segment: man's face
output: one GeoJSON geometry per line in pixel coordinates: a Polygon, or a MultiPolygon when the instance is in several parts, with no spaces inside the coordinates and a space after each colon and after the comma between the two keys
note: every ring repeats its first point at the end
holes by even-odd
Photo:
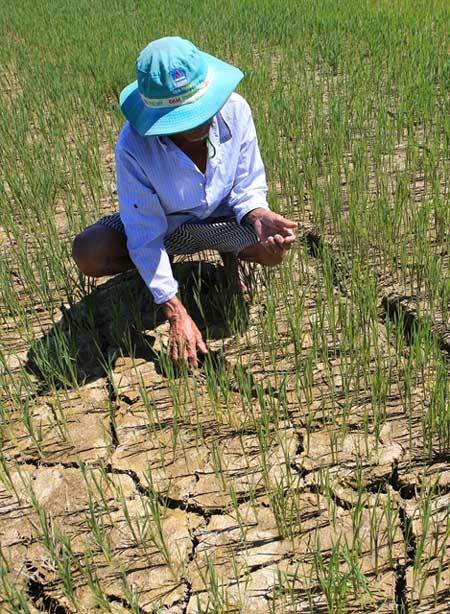
{"type": "Polygon", "coordinates": [[[173,136],[181,137],[185,142],[193,143],[201,141],[207,138],[211,124],[212,124],[213,118],[210,118],[208,121],[188,131],[178,133],[173,136]]]}

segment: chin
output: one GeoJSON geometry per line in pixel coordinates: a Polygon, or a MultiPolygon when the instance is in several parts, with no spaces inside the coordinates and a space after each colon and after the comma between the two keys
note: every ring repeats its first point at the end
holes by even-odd
{"type": "Polygon", "coordinates": [[[188,140],[191,142],[199,142],[207,139],[208,135],[208,133],[206,133],[206,134],[195,138],[191,137],[188,140]]]}

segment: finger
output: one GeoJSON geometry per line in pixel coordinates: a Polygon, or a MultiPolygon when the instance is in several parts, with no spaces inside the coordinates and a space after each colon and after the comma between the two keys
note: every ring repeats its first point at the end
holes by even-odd
{"type": "Polygon", "coordinates": [[[298,225],[297,223],[282,216],[278,214],[274,214],[273,222],[275,223],[278,228],[293,229],[297,227],[298,225]]]}
{"type": "Polygon", "coordinates": [[[182,359],[185,365],[190,363],[190,357],[192,354],[192,350],[189,341],[185,341],[183,344],[182,359]]]}
{"type": "Polygon", "coordinates": [[[281,234],[284,238],[291,238],[295,240],[296,236],[292,229],[283,228],[277,230],[277,234],[281,234]]]}
{"type": "Polygon", "coordinates": [[[189,341],[189,343],[187,347],[186,358],[189,365],[195,368],[199,367],[198,366],[198,361],[196,347],[196,342],[194,339],[194,342],[189,341]]]}
{"type": "Polygon", "coordinates": [[[170,348],[170,352],[169,354],[170,358],[173,362],[177,362],[178,360],[179,355],[178,352],[178,347],[176,343],[173,343],[170,348]]]}
{"type": "Polygon", "coordinates": [[[275,254],[282,255],[284,250],[283,249],[283,248],[278,246],[273,236],[272,236],[268,238],[268,242],[271,248],[272,253],[275,254]]]}
{"type": "Polygon", "coordinates": [[[197,347],[199,351],[203,354],[208,354],[208,350],[207,347],[202,338],[200,334],[199,337],[197,339],[197,347]]]}
{"type": "Polygon", "coordinates": [[[284,234],[284,237],[287,238],[292,238],[292,240],[294,240],[296,239],[296,235],[292,229],[287,229],[284,234]]]}
{"type": "Polygon", "coordinates": [[[264,246],[267,250],[269,253],[274,254],[276,253],[275,248],[273,237],[268,237],[266,241],[264,242],[264,246]]]}
{"type": "Polygon", "coordinates": [[[295,242],[296,238],[295,235],[290,235],[292,236],[283,237],[284,247],[287,248],[287,246],[291,247],[291,245],[295,242]]]}
{"type": "Polygon", "coordinates": [[[287,250],[291,248],[291,246],[295,240],[295,235],[290,235],[292,236],[285,237],[279,234],[275,235],[274,236],[275,243],[284,250],[287,250]]]}
{"type": "Polygon", "coordinates": [[[278,235],[274,235],[274,241],[277,246],[282,249],[284,249],[284,237],[280,236],[282,235],[276,234],[278,235]]]}
{"type": "Polygon", "coordinates": [[[187,358],[188,364],[194,368],[198,368],[198,362],[197,353],[195,352],[191,353],[189,353],[187,358]]]}
{"type": "Polygon", "coordinates": [[[284,216],[280,216],[281,220],[280,220],[285,228],[290,229],[298,228],[296,227],[298,226],[297,222],[296,222],[287,218],[282,217],[284,216]]]}
{"type": "Polygon", "coordinates": [[[176,344],[176,357],[175,361],[179,367],[184,367],[187,365],[188,353],[187,345],[185,340],[178,340],[176,344]]]}

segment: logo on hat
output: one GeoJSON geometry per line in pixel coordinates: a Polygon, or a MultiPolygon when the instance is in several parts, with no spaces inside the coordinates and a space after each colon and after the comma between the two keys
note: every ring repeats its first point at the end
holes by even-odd
{"type": "Polygon", "coordinates": [[[187,80],[186,73],[181,69],[175,69],[169,72],[173,80],[175,85],[178,87],[180,87],[187,84],[188,82],[188,78],[187,80]]]}

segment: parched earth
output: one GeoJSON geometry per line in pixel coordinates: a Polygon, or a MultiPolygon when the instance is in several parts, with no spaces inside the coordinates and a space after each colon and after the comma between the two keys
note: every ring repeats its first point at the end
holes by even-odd
{"type": "MultiPolygon", "coordinates": [[[[8,348],[1,365],[3,395],[0,503],[0,539],[3,570],[1,595],[3,611],[111,612],[447,612],[450,607],[450,475],[448,451],[427,449],[423,432],[437,374],[430,363],[420,372],[408,373],[408,355],[398,356],[384,323],[403,313],[406,337],[429,307],[428,296],[412,293],[373,267],[379,300],[379,319],[370,325],[368,337],[357,331],[353,348],[330,311],[333,304],[349,315],[354,308],[346,284],[348,264],[338,238],[303,222],[299,233],[304,245],[294,256],[289,278],[282,271],[258,281],[255,297],[239,332],[224,331],[219,268],[213,264],[203,267],[202,301],[208,313],[202,315],[194,302],[190,309],[209,334],[210,359],[195,373],[173,373],[160,352],[167,337],[167,327],[150,307],[137,273],[100,281],[80,302],[49,312],[39,304],[26,303],[26,335],[43,335],[31,348],[14,318],[6,319],[1,342],[8,348]],[[330,257],[335,284],[333,297],[325,296],[321,256],[324,248],[330,257]],[[67,339],[68,361],[55,356],[60,339],[67,339]],[[295,323],[289,305],[302,306],[295,323]],[[20,604],[20,592],[26,605],[13,609],[10,603],[20,604]],[[264,281],[276,289],[268,295],[264,281]]],[[[177,275],[185,280],[186,294],[197,286],[196,263],[178,263],[177,275]]],[[[431,325],[444,353],[448,353],[447,320],[438,313],[431,325]]],[[[63,235],[65,214],[62,208],[59,213],[63,235]]],[[[443,266],[448,268],[448,255],[443,254],[443,266]]]]}
{"type": "MultiPolygon", "coordinates": [[[[48,331],[37,346],[24,348],[13,326],[4,332],[11,351],[1,370],[9,389],[3,403],[0,512],[3,611],[8,612],[20,592],[30,612],[264,612],[447,612],[450,604],[450,473],[447,454],[431,454],[424,446],[423,415],[430,403],[433,368],[404,380],[407,356],[398,358],[381,317],[370,329],[369,340],[356,333],[356,347],[364,348],[359,371],[349,374],[348,364],[355,351],[329,311],[331,303],[350,313],[353,305],[337,283],[326,307],[320,261],[299,248],[288,291],[282,270],[276,274],[276,288],[283,286],[282,301],[275,290],[269,305],[261,276],[242,331],[223,331],[220,314],[212,308],[217,297],[217,266],[204,267],[203,303],[211,307],[209,315],[195,313],[199,322],[208,325],[210,356],[196,372],[171,372],[160,351],[167,336],[167,327],[150,307],[136,273],[100,281],[90,297],[54,316],[31,310],[27,326],[48,331]],[[57,384],[63,367],[54,370],[53,388],[44,382],[42,354],[50,357],[62,330],[77,347],[76,385],[57,384]],[[302,310],[294,326],[289,308],[289,295],[302,310]],[[261,344],[261,330],[270,330],[271,343],[261,344]],[[388,382],[381,393],[375,383],[388,382]],[[29,390],[22,382],[26,371],[29,390]]],[[[196,264],[177,264],[188,293],[196,264]]],[[[301,232],[307,245],[313,231],[305,227],[301,232]]]]}

